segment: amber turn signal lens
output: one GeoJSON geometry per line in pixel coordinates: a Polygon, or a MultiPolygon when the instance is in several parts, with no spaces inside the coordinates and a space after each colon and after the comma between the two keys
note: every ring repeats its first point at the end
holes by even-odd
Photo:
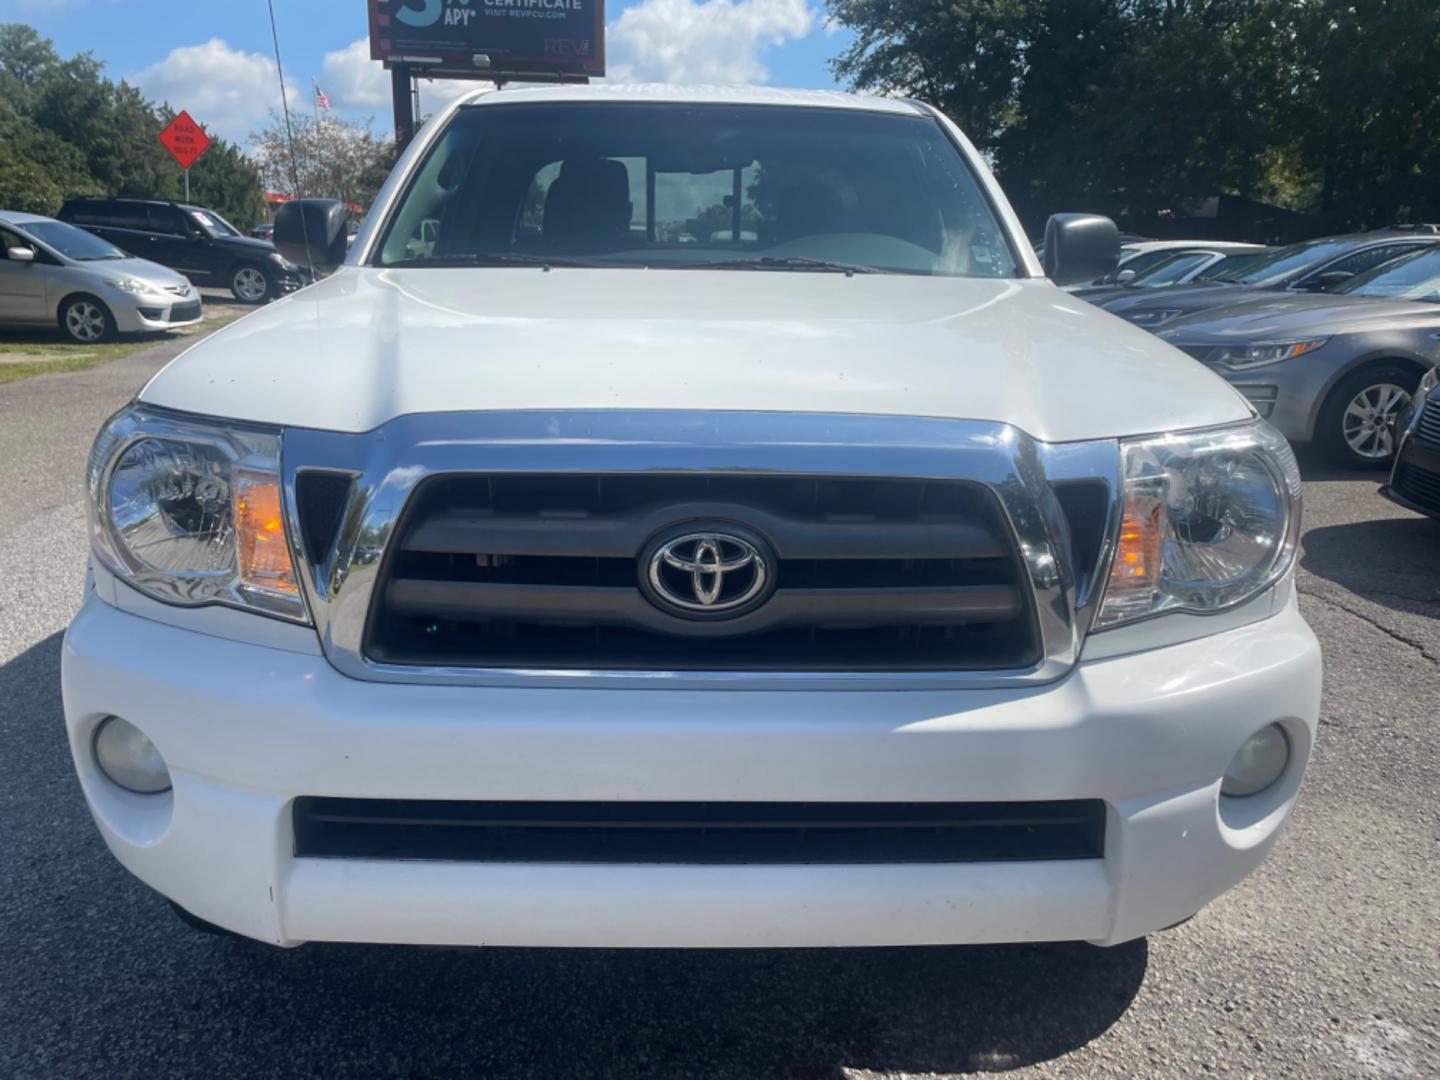
{"type": "Polygon", "coordinates": [[[298,594],[298,586],[284,528],[281,497],[277,478],[272,474],[238,470],[235,474],[235,500],[234,504],[239,574],[244,583],[282,592],[298,594]]]}
{"type": "Polygon", "coordinates": [[[1138,592],[1148,593],[1154,588],[1161,569],[1162,549],[1160,518],[1163,507],[1157,498],[1133,495],[1127,499],[1111,572],[1107,595],[1119,597],[1138,592]]]}

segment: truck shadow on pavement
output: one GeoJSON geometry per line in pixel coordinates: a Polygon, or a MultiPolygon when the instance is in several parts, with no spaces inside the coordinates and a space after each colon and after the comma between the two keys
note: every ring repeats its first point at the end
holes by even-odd
{"type": "Polygon", "coordinates": [[[1314,528],[1303,533],[1300,567],[1307,573],[1336,584],[1358,596],[1396,610],[1440,619],[1440,522],[1418,517],[1376,519],[1314,528]]]}
{"type": "Polygon", "coordinates": [[[0,730],[8,734],[0,769],[6,795],[0,825],[0,944],[0,1044],[11,1048],[6,1076],[499,1076],[838,1077],[858,1071],[942,1073],[1007,1070],[1059,1057],[1097,1038],[1124,1014],[1143,983],[1149,956],[1144,940],[1106,950],[1078,944],[952,948],[797,950],[462,950],[313,944],[287,951],[244,940],[204,936],[180,924],[161,898],[124,872],[104,848],[73,776],[59,698],[60,635],[55,633],[0,667],[0,730]]]}

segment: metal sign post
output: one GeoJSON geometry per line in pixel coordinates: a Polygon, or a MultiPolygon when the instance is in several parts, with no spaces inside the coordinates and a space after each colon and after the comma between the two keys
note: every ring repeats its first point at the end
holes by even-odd
{"type": "Polygon", "coordinates": [[[392,100],[394,115],[395,142],[397,155],[402,153],[413,137],[415,128],[415,117],[411,87],[412,82],[409,65],[404,63],[397,63],[391,66],[392,100]]]}

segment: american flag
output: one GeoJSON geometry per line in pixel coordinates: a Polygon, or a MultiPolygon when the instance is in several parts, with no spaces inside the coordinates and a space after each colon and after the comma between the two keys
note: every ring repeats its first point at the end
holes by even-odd
{"type": "Polygon", "coordinates": [[[316,83],[314,86],[315,98],[315,103],[318,108],[328,111],[331,109],[330,101],[328,97],[316,83]]]}

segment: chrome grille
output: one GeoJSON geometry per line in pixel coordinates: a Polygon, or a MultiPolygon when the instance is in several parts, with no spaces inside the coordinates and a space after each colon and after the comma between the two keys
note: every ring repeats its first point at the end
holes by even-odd
{"type": "Polygon", "coordinates": [[[1412,503],[1423,508],[1431,513],[1440,514],[1440,474],[1423,469],[1408,461],[1401,461],[1396,468],[1393,483],[1395,492],[1412,503]]]}
{"type": "Polygon", "coordinates": [[[890,478],[739,475],[490,475],[433,476],[415,490],[380,576],[365,643],[365,655],[382,663],[551,669],[824,670],[1010,669],[1033,665],[1039,650],[1016,552],[995,501],[983,488],[968,482],[890,478]],[[687,529],[687,522],[708,529],[740,528],[756,535],[776,556],[774,595],[734,617],[669,610],[645,589],[650,540],[687,529]]]}
{"type": "Polygon", "coordinates": [[[1118,456],[1114,440],[1049,445],[1001,423],[894,416],[726,411],[535,410],[408,414],[361,433],[288,428],[284,434],[286,511],[305,597],[328,661],[357,680],[460,685],[690,688],[925,689],[1034,685],[1062,677],[1077,660],[1118,521],[1118,456]],[[624,623],[597,630],[586,610],[553,612],[520,635],[495,625],[532,612],[535,591],[513,587],[545,585],[556,603],[617,599],[604,588],[629,590],[628,611],[655,617],[634,595],[638,566],[633,549],[550,553],[538,546],[521,558],[470,537],[454,547],[468,517],[533,544],[590,540],[612,515],[574,495],[599,479],[605,495],[662,481],[689,488],[624,504],[626,515],[698,502],[712,515],[730,504],[770,529],[767,517],[812,519],[830,542],[857,529],[864,542],[847,551],[807,551],[784,536],[784,587],[825,593],[832,606],[796,622],[779,607],[745,627],[719,620],[710,633],[670,634],[624,623]],[[812,493],[867,485],[890,493],[828,507],[812,493]],[[849,646],[829,640],[831,662],[817,664],[796,639],[853,636],[849,646]],[[771,633],[788,652],[744,651],[746,639],[771,633]],[[480,482],[497,482],[509,508],[473,498],[480,482]],[[731,657],[691,667],[707,637],[731,657]],[[390,633],[399,619],[446,648],[390,633]],[[811,484],[811,505],[783,493],[783,484],[811,484]],[[468,607],[419,622],[431,602],[468,607]],[[929,529],[941,547],[904,549],[929,529]],[[884,501],[918,493],[921,501],[902,511],[884,501]],[[523,612],[508,612],[499,604],[505,594],[525,600],[523,612]],[[887,606],[882,620],[867,605],[875,589],[887,606]],[[871,637],[894,632],[897,640],[878,652],[871,637]],[[531,638],[543,639],[550,658],[528,649],[531,638]],[[901,650],[902,633],[924,647],[901,650]],[[547,494],[524,505],[525,491],[547,494]],[[930,500],[959,499],[949,510],[930,500]],[[569,637],[569,659],[555,643],[569,637]]]}

